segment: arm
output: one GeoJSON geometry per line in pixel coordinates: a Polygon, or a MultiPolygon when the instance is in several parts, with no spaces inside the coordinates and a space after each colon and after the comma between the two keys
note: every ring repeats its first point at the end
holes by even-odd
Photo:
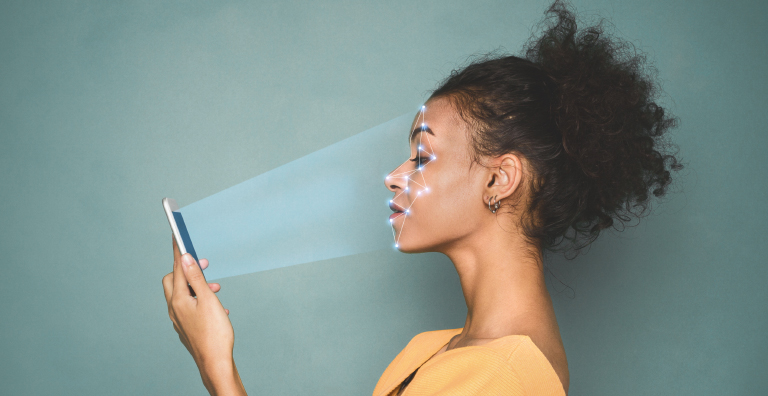
{"type": "MultiPolygon", "coordinates": [[[[243,386],[233,358],[234,331],[228,317],[229,311],[223,307],[214,293],[220,291],[220,285],[215,283],[208,284],[191,254],[181,255],[174,239],[173,243],[174,253],[173,272],[164,276],[162,281],[170,318],[181,341],[192,356],[197,365],[204,384],[211,395],[247,395],[243,386]]],[[[207,259],[200,259],[200,266],[205,268],[209,265],[207,259]]]]}
{"type": "Polygon", "coordinates": [[[233,359],[228,362],[225,361],[214,365],[208,365],[205,369],[201,368],[200,371],[204,385],[211,395],[242,395],[247,396],[247,395],[233,359]]]}

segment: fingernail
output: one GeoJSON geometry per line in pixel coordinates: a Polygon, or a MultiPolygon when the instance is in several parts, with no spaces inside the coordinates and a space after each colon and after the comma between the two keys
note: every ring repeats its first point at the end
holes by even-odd
{"type": "Polygon", "coordinates": [[[194,260],[191,255],[191,254],[186,253],[188,254],[184,254],[182,258],[183,262],[184,265],[188,267],[192,265],[194,262],[194,260]]]}

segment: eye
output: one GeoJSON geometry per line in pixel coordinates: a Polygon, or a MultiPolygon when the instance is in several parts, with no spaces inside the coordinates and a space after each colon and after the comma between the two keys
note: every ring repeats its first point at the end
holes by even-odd
{"type": "Polygon", "coordinates": [[[425,162],[428,162],[429,157],[427,156],[423,156],[419,155],[415,158],[409,160],[415,162],[416,162],[418,166],[422,166],[425,162]]]}

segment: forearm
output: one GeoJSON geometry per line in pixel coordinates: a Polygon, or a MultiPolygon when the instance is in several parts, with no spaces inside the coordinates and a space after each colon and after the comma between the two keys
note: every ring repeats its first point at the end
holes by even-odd
{"type": "Polygon", "coordinates": [[[204,385],[212,396],[228,396],[232,395],[243,396],[248,396],[245,390],[235,364],[234,359],[227,361],[213,362],[200,366],[200,372],[204,385]]]}

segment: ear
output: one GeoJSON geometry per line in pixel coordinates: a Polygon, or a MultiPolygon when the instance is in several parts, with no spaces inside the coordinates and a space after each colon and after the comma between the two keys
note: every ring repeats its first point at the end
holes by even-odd
{"type": "Polygon", "coordinates": [[[520,157],[514,154],[505,154],[492,160],[492,164],[488,171],[483,197],[485,206],[490,198],[495,196],[497,201],[501,200],[510,196],[519,188],[522,178],[522,168],[523,164],[520,157]]]}

